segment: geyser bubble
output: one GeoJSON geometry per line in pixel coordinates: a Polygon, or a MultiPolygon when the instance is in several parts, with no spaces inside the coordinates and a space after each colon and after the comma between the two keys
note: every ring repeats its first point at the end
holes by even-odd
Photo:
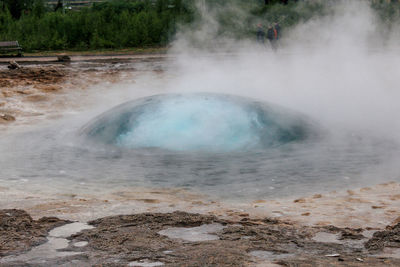
{"type": "Polygon", "coordinates": [[[105,113],[88,125],[84,130],[87,136],[96,141],[120,147],[135,149],[140,148],[156,148],[179,151],[199,151],[220,152],[243,151],[263,149],[288,143],[307,139],[313,132],[311,125],[307,120],[300,116],[282,108],[236,96],[208,93],[199,93],[197,94],[172,94],[151,96],[123,104],[105,113]]]}

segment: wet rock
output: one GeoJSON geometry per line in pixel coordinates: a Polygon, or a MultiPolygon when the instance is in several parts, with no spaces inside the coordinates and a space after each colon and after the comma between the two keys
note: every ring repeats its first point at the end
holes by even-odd
{"type": "Polygon", "coordinates": [[[69,56],[65,55],[60,55],[62,56],[58,56],[57,59],[58,62],[70,62],[71,60],[71,58],[69,56]]]}
{"type": "Polygon", "coordinates": [[[36,84],[44,85],[49,84],[56,84],[64,81],[67,75],[67,73],[60,68],[50,67],[32,68],[24,67],[26,68],[14,69],[11,71],[0,71],[0,87],[4,87],[6,88],[36,84]]]}
{"type": "Polygon", "coordinates": [[[359,229],[354,229],[346,228],[341,230],[341,234],[339,239],[342,240],[349,239],[356,240],[360,240],[366,238],[362,234],[363,229],[357,228],[359,229]]]}
{"type": "MultiPolygon", "coordinates": [[[[87,229],[68,237],[70,241],[68,247],[65,243],[62,252],[69,256],[56,258],[43,261],[40,266],[88,266],[220,266],[254,266],[261,261],[267,261],[285,266],[362,266],[381,266],[385,264],[391,266],[399,266],[400,259],[387,257],[382,259],[362,250],[357,246],[353,247],[351,242],[328,242],[313,239],[315,233],[324,232],[340,237],[352,238],[362,232],[363,229],[338,228],[333,226],[317,227],[301,226],[288,222],[266,218],[262,219],[244,218],[238,221],[222,219],[210,215],[194,214],[179,211],[171,213],[148,213],[129,215],[120,215],[101,218],[88,223],[96,228],[87,229]],[[211,234],[218,238],[188,240],[184,238],[177,238],[174,232],[172,236],[161,235],[172,230],[182,231],[186,234],[211,234]]],[[[39,236],[43,240],[47,234],[46,227],[59,223],[58,218],[45,218],[35,221],[24,211],[7,210],[3,211],[1,228],[4,232],[10,232],[10,225],[21,228],[16,232],[25,231],[40,226],[44,229],[39,236]],[[6,216],[13,218],[20,218],[19,221],[9,221],[6,216]],[[11,215],[10,211],[19,215],[11,215]]],[[[71,232],[54,233],[56,228],[51,235],[67,237],[71,232]]],[[[26,239],[20,239],[20,247],[27,243],[26,239]]],[[[23,266],[24,262],[18,262],[17,266],[23,266]]],[[[390,232],[398,226],[389,228],[390,232]]],[[[33,240],[31,235],[29,240],[33,240]]]]}
{"type": "Polygon", "coordinates": [[[161,201],[157,199],[135,199],[138,201],[145,202],[143,203],[153,204],[160,203],[161,201]]]}
{"type": "Polygon", "coordinates": [[[264,223],[273,224],[277,224],[281,222],[277,219],[270,218],[266,218],[262,220],[264,223]]]}
{"type": "Polygon", "coordinates": [[[301,199],[296,199],[292,202],[297,203],[306,203],[306,199],[304,198],[299,198],[301,199]]]}
{"type": "MultiPolygon", "coordinates": [[[[118,260],[121,265],[146,259],[150,262],[161,262],[166,266],[245,266],[251,263],[252,251],[263,251],[263,255],[274,255],[274,259],[285,260],[297,255],[308,258],[308,262],[319,263],[319,257],[309,255],[326,255],[338,252],[347,263],[349,253],[354,253],[353,257],[365,257],[355,248],[349,248],[340,243],[329,243],[312,240],[313,233],[322,229],[294,225],[290,223],[268,218],[257,220],[249,218],[244,218],[239,221],[230,221],[219,219],[213,216],[180,212],[173,213],[149,213],[108,217],[89,222],[96,228],[71,236],[73,243],[87,241],[88,245],[84,248],[89,256],[89,264],[96,264],[118,260]],[[190,236],[192,230],[194,235],[203,234],[202,228],[206,229],[206,234],[211,234],[206,228],[211,224],[221,226],[217,231],[211,230],[219,238],[189,239],[177,236],[176,230],[183,231],[185,236],[190,236]],[[110,255],[118,255],[117,259],[110,257],[110,255]],[[172,231],[176,231],[170,235],[164,236],[172,231]]],[[[331,230],[342,232],[346,230],[335,228],[331,230]]],[[[309,265],[313,266],[325,266],[323,265],[309,265]]]]}
{"type": "Polygon", "coordinates": [[[276,263],[283,266],[288,266],[293,267],[291,266],[312,267],[330,266],[355,267],[368,266],[372,267],[381,266],[398,266],[400,261],[393,259],[381,259],[373,257],[364,258],[362,262],[351,256],[329,257],[316,257],[312,258],[309,256],[305,255],[286,259],[282,259],[275,262],[276,263]]]}
{"type": "Polygon", "coordinates": [[[146,213],[130,215],[124,215],[112,216],[90,221],[89,224],[98,227],[105,227],[114,225],[133,226],[146,224],[148,227],[155,228],[161,228],[164,226],[170,226],[191,227],[200,226],[200,225],[214,222],[219,220],[215,216],[207,215],[195,214],[178,211],[171,213],[146,213]],[[127,225],[123,224],[126,222],[130,223],[127,225]]]}
{"type": "Polygon", "coordinates": [[[68,223],[68,221],[59,219],[54,217],[45,217],[38,220],[33,220],[29,214],[22,210],[12,209],[0,210],[0,256],[15,254],[28,250],[32,247],[43,243],[47,240],[46,237],[49,231],[54,228],[62,225],[68,223]]]}
{"type": "Polygon", "coordinates": [[[28,89],[23,89],[25,90],[17,90],[16,93],[23,95],[29,95],[34,93],[36,91],[28,89]]]}
{"type": "Polygon", "coordinates": [[[372,188],[368,187],[363,187],[365,188],[361,188],[360,191],[361,192],[367,192],[372,190],[372,188]]]}
{"type": "Polygon", "coordinates": [[[356,194],[353,190],[347,190],[348,195],[352,196],[356,194]]]}
{"type": "Polygon", "coordinates": [[[400,194],[395,194],[391,196],[390,195],[390,200],[395,201],[400,199],[400,194]]]}
{"type": "Polygon", "coordinates": [[[19,69],[22,67],[15,61],[10,61],[8,67],[10,69],[19,69]]]}
{"type": "Polygon", "coordinates": [[[86,240],[90,243],[84,248],[90,251],[90,256],[89,260],[90,264],[105,264],[118,260],[120,265],[137,264],[143,259],[147,259],[148,262],[161,262],[166,266],[242,266],[246,259],[246,253],[244,249],[239,247],[228,240],[222,241],[218,240],[199,242],[190,242],[180,239],[169,238],[158,233],[159,231],[173,227],[197,227],[205,224],[218,223],[226,223],[219,220],[214,216],[187,213],[183,212],[174,212],[172,213],[148,213],[132,215],[122,215],[103,218],[89,222],[92,225],[97,227],[93,229],[84,231],[71,237],[75,242],[86,240]],[[171,253],[163,253],[168,250],[171,253]],[[116,259],[111,255],[115,255],[116,259]]]}
{"type": "Polygon", "coordinates": [[[177,238],[192,242],[200,241],[219,240],[219,237],[214,233],[221,231],[224,227],[220,224],[206,224],[201,226],[188,228],[182,227],[174,227],[168,228],[164,230],[159,231],[158,234],[166,236],[172,239],[177,238]]]}
{"type": "MultiPolygon", "coordinates": [[[[2,92],[3,96],[7,98],[13,96],[14,93],[11,91],[7,91],[9,90],[5,91],[2,92]]],[[[0,83],[1,85],[1,80],[0,83]]]]}
{"type": "Polygon", "coordinates": [[[5,122],[11,122],[16,120],[14,116],[7,114],[1,114],[0,117],[0,123],[5,122]]]}
{"type": "Polygon", "coordinates": [[[369,242],[366,242],[365,247],[370,250],[381,250],[386,247],[389,247],[400,248],[400,223],[398,223],[393,226],[389,226],[383,231],[379,231],[374,233],[372,238],[367,241],[369,242]]]}
{"type": "Polygon", "coordinates": [[[362,235],[363,229],[361,228],[355,228],[357,229],[349,228],[342,228],[336,227],[332,225],[328,225],[328,226],[321,227],[325,230],[332,233],[338,234],[338,239],[341,240],[351,239],[352,240],[360,240],[366,238],[364,237],[366,236],[362,235]]]}
{"type": "Polygon", "coordinates": [[[47,92],[49,93],[53,92],[57,92],[61,90],[62,89],[61,86],[55,85],[35,85],[34,87],[39,90],[43,92],[47,92]]]}
{"type": "Polygon", "coordinates": [[[25,98],[26,101],[35,102],[39,102],[46,101],[50,98],[46,95],[40,94],[33,94],[35,95],[30,95],[25,98]]]}

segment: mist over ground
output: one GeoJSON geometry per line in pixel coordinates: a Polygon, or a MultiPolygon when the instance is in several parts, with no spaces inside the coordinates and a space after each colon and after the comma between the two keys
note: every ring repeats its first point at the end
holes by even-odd
{"type": "MultiPolygon", "coordinates": [[[[182,26],[167,55],[163,58],[154,59],[144,58],[143,62],[131,61],[111,66],[129,70],[115,83],[100,82],[83,93],[76,91],[65,96],[79,106],[58,122],[48,121],[48,125],[16,136],[9,136],[1,141],[3,154],[0,163],[4,168],[3,179],[27,179],[41,187],[44,179],[52,185],[60,184],[59,188],[80,188],[81,184],[90,185],[90,190],[129,186],[182,187],[225,198],[273,198],[278,196],[327,191],[343,186],[352,187],[369,185],[400,178],[397,164],[399,157],[400,123],[396,116],[400,110],[398,85],[400,81],[398,49],[395,26],[388,27],[366,1],[336,1],[325,7],[325,11],[292,27],[283,27],[278,49],[274,51],[267,40],[264,44],[257,43],[254,29],[248,29],[251,34],[250,38],[239,38],[231,34],[220,34],[224,29],[216,17],[227,8],[238,17],[237,24],[247,13],[235,5],[210,7],[198,0],[200,15],[194,26],[182,26]],[[280,106],[310,119],[323,133],[323,139],[254,152],[217,154],[187,151],[180,153],[173,150],[133,149],[127,151],[116,146],[111,149],[81,139],[81,129],[98,115],[122,103],[152,95],[174,93],[182,94],[195,92],[237,95],[280,106]]],[[[159,137],[159,117],[150,112],[148,117],[155,117],[155,125],[144,129],[159,137]]],[[[205,140],[214,140],[211,133],[200,129],[200,135],[205,140]]],[[[171,104],[172,114],[183,114],[171,104]]],[[[274,21],[256,21],[266,27],[274,21]]],[[[202,114],[202,120],[210,129],[208,118],[202,114]]]]}
{"type": "MultiPolygon", "coordinates": [[[[225,11],[237,15],[239,25],[242,18],[247,24],[246,15],[251,16],[235,5],[208,6],[205,1],[198,1],[199,18],[193,26],[182,26],[169,52],[170,58],[163,67],[166,71],[162,76],[143,75],[137,78],[136,83],[123,85],[126,90],[118,90],[117,97],[108,97],[107,104],[114,98],[115,104],[158,93],[187,93],[206,92],[239,95],[291,109],[307,116],[324,130],[324,141],[308,148],[303,147],[291,155],[292,161],[275,169],[276,163],[256,155],[257,166],[264,165],[271,169],[263,170],[263,175],[249,175],[268,182],[276,172],[285,174],[277,180],[288,181],[301,172],[299,183],[306,187],[318,180],[325,181],[316,187],[328,187],[328,180],[333,179],[332,184],[341,184],[344,178],[355,177],[353,184],[376,183],[400,178],[397,163],[399,159],[400,123],[396,116],[400,111],[398,86],[400,78],[399,48],[396,41],[399,28],[385,23],[367,1],[330,1],[325,7],[324,12],[292,27],[284,27],[277,51],[273,50],[267,39],[264,44],[257,43],[255,34],[250,38],[237,38],[229,33],[223,34],[223,27],[217,17],[225,11]],[[303,162],[297,166],[297,161],[303,162]]],[[[215,177],[222,180],[234,177],[257,188],[258,181],[247,178],[228,163],[223,168],[226,173],[215,177]]],[[[207,183],[209,178],[195,174],[191,183],[207,183]]],[[[261,23],[266,27],[274,22],[269,20],[264,22],[257,19],[255,23],[261,23]]],[[[206,139],[212,133],[203,132],[206,139]]],[[[181,177],[192,177],[183,172],[181,177]]],[[[269,186],[259,185],[264,190],[269,186]]],[[[209,186],[217,188],[211,181],[209,186]]],[[[294,188],[299,187],[296,181],[294,188]]]]}
{"type": "MultiPolygon", "coordinates": [[[[283,28],[282,35],[277,51],[273,51],[267,39],[264,46],[254,40],[244,39],[234,39],[218,33],[223,32],[214,15],[227,10],[232,13],[236,6],[218,7],[224,11],[208,8],[204,1],[198,1],[202,19],[196,29],[183,28],[171,50],[171,54],[177,57],[177,61],[170,69],[178,69],[177,77],[168,84],[168,90],[182,92],[208,91],[242,95],[282,105],[307,114],[335,132],[347,131],[352,132],[374,134],[382,137],[399,140],[400,136],[400,121],[396,117],[400,110],[398,85],[400,81],[400,68],[398,40],[398,27],[390,27],[379,19],[377,12],[371,8],[369,1],[332,1],[326,8],[329,12],[324,16],[317,16],[292,28],[283,28]]],[[[238,7],[237,10],[238,23],[247,16],[238,7]]],[[[258,21],[266,27],[272,22],[258,21]]]]}

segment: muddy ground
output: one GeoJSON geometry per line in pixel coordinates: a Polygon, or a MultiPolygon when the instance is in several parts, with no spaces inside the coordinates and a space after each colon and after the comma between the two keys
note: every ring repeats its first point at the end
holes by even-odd
{"type": "Polygon", "coordinates": [[[12,209],[0,210],[0,257],[21,253],[30,249],[47,241],[46,237],[48,232],[52,229],[70,222],[66,220],[62,220],[55,217],[44,217],[38,220],[33,220],[31,216],[26,212],[22,210],[12,209]]]}
{"type": "MultiPolygon", "coordinates": [[[[172,213],[146,213],[105,217],[88,222],[95,228],[82,231],[69,237],[70,243],[63,251],[81,252],[73,256],[50,259],[42,263],[30,264],[26,262],[9,261],[1,266],[71,266],[128,266],[400,266],[400,259],[381,254],[386,248],[400,248],[400,224],[388,226],[386,230],[376,232],[370,238],[364,229],[339,228],[334,226],[316,227],[300,227],[292,223],[268,218],[257,220],[246,217],[239,220],[231,220],[221,219],[215,216],[189,213],[177,211],[172,213]],[[211,229],[203,240],[189,240],[184,236],[169,236],[165,230],[186,228],[191,229],[206,225],[216,225],[215,229],[211,229]],[[79,242],[85,242],[85,246],[73,246],[79,242]]],[[[35,222],[23,210],[0,210],[1,232],[1,255],[19,254],[34,246],[44,242],[46,232],[56,226],[67,222],[54,218],[43,218],[35,222]]],[[[197,236],[192,232],[189,239],[197,236]]]]}
{"type": "Polygon", "coordinates": [[[162,73],[162,68],[157,64],[165,59],[163,55],[146,57],[142,56],[96,57],[75,57],[72,62],[59,62],[45,58],[48,61],[34,60],[17,61],[21,68],[15,69],[8,69],[8,62],[4,60],[0,62],[0,125],[7,125],[11,123],[23,124],[27,123],[31,124],[44,119],[52,119],[62,116],[63,112],[72,107],[77,108],[76,101],[70,95],[81,96],[85,96],[87,89],[101,83],[108,83],[112,84],[120,81],[122,76],[124,80],[134,82],[134,76],[144,71],[149,72],[162,73]]]}

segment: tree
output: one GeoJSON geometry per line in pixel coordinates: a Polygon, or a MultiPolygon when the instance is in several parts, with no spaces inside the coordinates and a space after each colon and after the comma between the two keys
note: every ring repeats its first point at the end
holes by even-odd
{"type": "Polygon", "coordinates": [[[34,16],[41,18],[44,13],[45,13],[46,9],[45,5],[43,0],[35,0],[33,4],[33,8],[32,9],[34,16]]]}
{"type": "Polygon", "coordinates": [[[54,9],[54,11],[56,11],[60,9],[63,9],[63,3],[60,1],[62,0],[58,0],[57,4],[54,9]]]}
{"type": "Polygon", "coordinates": [[[3,2],[5,6],[10,12],[13,18],[18,19],[21,17],[22,13],[26,10],[31,10],[33,4],[33,0],[3,0],[3,2]]]}
{"type": "MultiPolygon", "coordinates": [[[[278,3],[284,4],[284,5],[288,4],[289,0],[264,0],[265,5],[273,4],[278,3]]],[[[298,0],[294,0],[295,2],[298,0]]]]}

